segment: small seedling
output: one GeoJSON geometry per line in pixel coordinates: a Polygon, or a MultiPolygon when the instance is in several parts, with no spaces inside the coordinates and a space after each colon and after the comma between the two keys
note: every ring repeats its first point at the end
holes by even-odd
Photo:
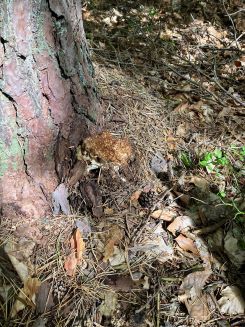
{"type": "Polygon", "coordinates": [[[245,161],[245,146],[241,146],[231,145],[230,150],[231,148],[231,152],[235,155],[235,157],[238,159],[242,161],[245,161]]]}
{"type": "Polygon", "coordinates": [[[221,197],[221,198],[225,198],[226,196],[226,192],[224,191],[219,191],[217,195],[221,197]]]}
{"type": "Polygon", "coordinates": [[[220,168],[228,165],[229,163],[229,161],[225,154],[219,149],[215,149],[213,152],[209,152],[205,153],[204,157],[199,163],[201,167],[205,167],[208,173],[216,172],[216,174],[219,174],[220,170],[220,168]]]}
{"type": "Polygon", "coordinates": [[[188,153],[184,152],[181,152],[179,157],[181,161],[186,168],[190,168],[192,165],[192,161],[188,153]]]}

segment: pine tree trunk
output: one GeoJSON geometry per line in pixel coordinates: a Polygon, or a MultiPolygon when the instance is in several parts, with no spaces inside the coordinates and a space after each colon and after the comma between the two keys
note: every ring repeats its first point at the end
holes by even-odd
{"type": "Polygon", "coordinates": [[[33,217],[37,218],[47,215],[51,209],[51,195],[54,189],[65,176],[70,154],[70,149],[76,147],[83,137],[88,134],[88,130],[96,126],[100,113],[100,108],[93,76],[93,68],[90,59],[82,22],[81,0],[0,0],[0,158],[0,191],[2,212],[3,216],[33,217]]]}

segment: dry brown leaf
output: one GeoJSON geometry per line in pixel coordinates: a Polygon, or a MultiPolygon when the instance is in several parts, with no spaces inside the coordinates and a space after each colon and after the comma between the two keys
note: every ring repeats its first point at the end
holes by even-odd
{"type": "Polygon", "coordinates": [[[104,214],[108,216],[113,215],[114,211],[113,208],[108,208],[107,206],[104,210],[104,214]]]}
{"type": "Polygon", "coordinates": [[[71,249],[75,251],[76,257],[78,260],[79,263],[83,256],[83,254],[85,251],[85,244],[82,237],[80,230],[77,228],[74,232],[72,238],[70,240],[71,249]]]}
{"type": "Polygon", "coordinates": [[[192,183],[199,189],[203,192],[205,193],[209,192],[209,185],[206,179],[195,176],[193,176],[190,181],[190,183],[192,183]]]}
{"type": "Polygon", "coordinates": [[[178,192],[174,187],[173,191],[176,196],[177,196],[179,201],[186,207],[190,204],[190,199],[191,199],[189,195],[181,193],[182,192],[178,192]]]}
{"type": "Polygon", "coordinates": [[[151,215],[152,218],[157,219],[158,219],[170,222],[174,219],[177,215],[175,211],[173,211],[166,209],[161,209],[154,211],[151,215]]]}
{"type": "Polygon", "coordinates": [[[138,191],[140,190],[136,191],[132,194],[130,198],[130,202],[132,206],[137,207],[139,205],[138,200],[142,192],[143,191],[138,191]]]}
{"type": "Polygon", "coordinates": [[[177,138],[173,137],[172,135],[168,135],[166,138],[166,140],[165,140],[168,145],[169,150],[175,150],[177,145],[177,140],[178,142],[177,138]]]}
{"type": "Polygon", "coordinates": [[[212,272],[208,270],[203,270],[205,271],[200,271],[191,273],[185,277],[180,287],[180,291],[183,294],[179,296],[179,300],[185,303],[187,310],[191,317],[196,319],[200,321],[204,321],[208,319],[210,315],[210,311],[209,309],[207,295],[202,293],[202,290],[211,273],[212,272]]]}
{"type": "Polygon", "coordinates": [[[191,253],[197,254],[199,253],[195,244],[191,239],[186,237],[181,234],[175,239],[175,240],[178,244],[183,250],[193,252],[191,253]]]}
{"type": "Polygon", "coordinates": [[[174,112],[183,113],[185,112],[189,105],[189,103],[187,102],[183,102],[185,103],[180,103],[174,110],[174,112]]]}
{"type": "Polygon", "coordinates": [[[176,218],[175,219],[167,228],[172,234],[176,235],[177,232],[180,232],[185,230],[189,230],[190,227],[194,227],[194,223],[192,219],[188,216],[180,216],[176,218]]]}
{"type": "Polygon", "coordinates": [[[103,216],[102,199],[102,195],[99,186],[96,182],[92,181],[87,181],[85,182],[81,182],[79,185],[80,190],[83,197],[86,203],[87,207],[91,209],[93,216],[97,218],[101,218],[103,216]]]}
{"type": "Polygon", "coordinates": [[[103,261],[106,262],[107,262],[110,257],[113,256],[114,252],[114,246],[118,244],[122,239],[124,235],[123,230],[117,225],[112,225],[109,230],[109,233],[106,239],[104,250],[104,256],[103,261]]]}
{"type": "Polygon", "coordinates": [[[64,267],[69,277],[70,276],[74,276],[77,264],[78,264],[82,261],[83,255],[85,251],[85,244],[82,237],[80,230],[77,228],[74,232],[70,240],[71,249],[72,253],[66,258],[64,265],[64,267]]]}
{"type": "Polygon", "coordinates": [[[189,132],[189,126],[188,124],[184,122],[184,123],[179,124],[176,131],[176,136],[181,137],[185,137],[188,132],[189,132]]]}
{"type": "Polygon", "coordinates": [[[33,241],[27,240],[23,238],[23,240],[19,238],[18,242],[14,241],[15,240],[9,241],[5,244],[4,249],[5,252],[8,256],[12,264],[19,276],[23,283],[25,282],[28,277],[30,273],[31,264],[29,258],[31,255],[33,251],[35,244],[33,241]]]}
{"type": "Polygon", "coordinates": [[[197,298],[193,301],[189,301],[188,298],[185,302],[186,307],[190,316],[195,319],[201,321],[205,321],[208,319],[209,319],[211,313],[209,309],[208,303],[207,294],[203,294],[203,295],[197,298]]]}
{"type": "Polygon", "coordinates": [[[15,317],[18,312],[22,310],[27,306],[30,306],[34,308],[35,306],[36,293],[37,293],[41,284],[40,280],[37,279],[39,278],[28,278],[25,282],[23,287],[20,291],[18,297],[15,302],[11,310],[11,314],[10,314],[12,318],[15,317]]]}
{"type": "Polygon", "coordinates": [[[219,303],[221,313],[232,315],[240,314],[244,314],[245,312],[245,300],[244,300],[241,292],[238,287],[234,286],[228,286],[224,289],[223,289],[221,293],[222,297],[218,300],[218,305],[219,303]]]}
{"type": "Polygon", "coordinates": [[[65,260],[64,267],[68,276],[73,277],[75,274],[76,269],[78,262],[78,261],[76,257],[75,253],[71,253],[71,254],[67,256],[65,260]]]}
{"type": "Polygon", "coordinates": [[[104,251],[104,256],[103,261],[106,262],[107,262],[109,258],[113,256],[114,252],[114,240],[109,240],[105,246],[104,251]]]}
{"type": "Polygon", "coordinates": [[[174,258],[174,252],[173,247],[169,239],[167,232],[163,228],[161,224],[158,224],[156,228],[152,228],[152,224],[148,224],[145,229],[145,233],[139,244],[137,244],[133,247],[129,249],[133,252],[143,252],[147,258],[157,260],[161,263],[163,263],[174,258]]]}

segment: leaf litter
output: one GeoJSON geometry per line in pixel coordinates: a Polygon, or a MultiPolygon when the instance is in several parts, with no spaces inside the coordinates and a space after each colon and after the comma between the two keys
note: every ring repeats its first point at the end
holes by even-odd
{"type": "MultiPolygon", "coordinates": [[[[111,8],[108,2],[102,11],[99,4],[84,9],[86,29],[92,28],[93,38],[89,41],[94,49],[93,59],[105,112],[105,132],[87,140],[90,157],[84,156],[82,148],[77,149],[77,159],[68,181],[58,186],[54,193],[54,216],[43,219],[40,223],[43,238],[41,243],[28,239],[23,247],[19,247],[17,239],[6,240],[4,230],[13,236],[17,228],[11,222],[3,221],[0,238],[7,257],[0,267],[1,311],[4,306],[4,319],[15,316],[11,323],[17,327],[29,313],[33,322],[38,315],[42,326],[74,325],[95,326],[195,326],[202,324],[207,326],[242,325],[244,314],[244,244],[243,221],[244,209],[225,198],[220,198],[214,188],[240,197],[238,203],[243,203],[242,192],[234,193],[234,188],[243,191],[241,169],[219,166],[216,159],[204,168],[199,164],[207,153],[212,154],[218,149],[227,154],[236,167],[242,167],[243,160],[232,148],[240,149],[244,142],[242,105],[244,101],[241,87],[244,47],[240,39],[234,40],[230,29],[225,30],[221,7],[196,3],[192,9],[186,7],[183,15],[176,1],[173,15],[173,8],[151,8],[144,5],[125,12],[123,8],[111,8]],[[217,21],[213,25],[202,18],[203,12],[217,21]],[[102,151],[101,141],[106,138],[112,144],[102,151]],[[190,22],[186,22],[187,17],[192,17],[193,9],[196,17],[190,22]],[[106,26],[101,34],[100,21],[106,26]]],[[[241,20],[238,12],[233,22],[235,27],[241,31],[241,20]]],[[[238,4],[228,10],[236,12],[238,4]]]]}

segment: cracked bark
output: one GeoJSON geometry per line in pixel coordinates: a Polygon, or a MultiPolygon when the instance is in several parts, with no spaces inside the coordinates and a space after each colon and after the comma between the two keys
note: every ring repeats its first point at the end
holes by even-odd
{"type": "Polygon", "coordinates": [[[98,126],[101,113],[94,80],[94,73],[90,58],[83,27],[80,0],[1,0],[0,5],[0,179],[0,192],[1,208],[3,216],[13,216],[39,218],[50,213],[51,194],[61,180],[65,179],[70,153],[69,147],[76,147],[83,137],[98,126]]]}

